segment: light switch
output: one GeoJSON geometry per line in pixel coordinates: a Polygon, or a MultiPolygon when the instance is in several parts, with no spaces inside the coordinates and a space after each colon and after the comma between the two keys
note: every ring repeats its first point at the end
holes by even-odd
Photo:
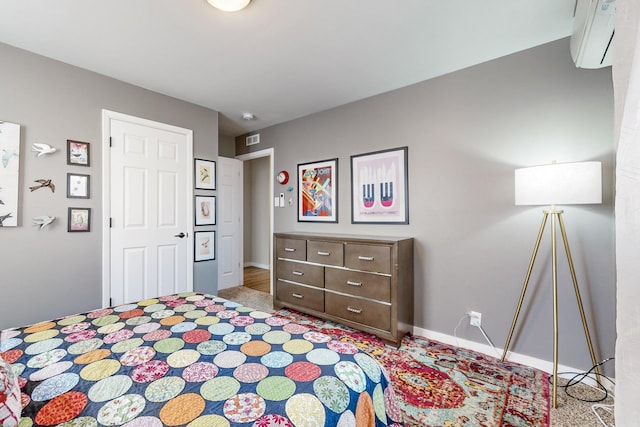
{"type": "Polygon", "coordinates": [[[274,197],[274,207],[279,207],[279,201],[280,203],[279,197],[274,197]]]}

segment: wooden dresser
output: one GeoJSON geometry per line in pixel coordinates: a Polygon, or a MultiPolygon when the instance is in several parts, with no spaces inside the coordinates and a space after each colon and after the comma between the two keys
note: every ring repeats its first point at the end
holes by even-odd
{"type": "Polygon", "coordinates": [[[336,322],[377,335],[388,343],[399,346],[403,336],[413,328],[413,239],[384,237],[378,238],[362,236],[330,234],[293,233],[274,233],[274,279],[275,283],[274,308],[286,307],[318,317],[336,322]]]}

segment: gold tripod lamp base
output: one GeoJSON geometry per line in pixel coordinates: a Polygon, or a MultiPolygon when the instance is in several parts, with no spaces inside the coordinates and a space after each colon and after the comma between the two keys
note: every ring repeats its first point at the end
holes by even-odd
{"type": "MultiPolygon", "coordinates": [[[[593,366],[597,365],[596,359],[584,311],[574,267],[562,217],[563,210],[556,210],[553,207],[549,210],[545,210],[542,222],[537,238],[515,313],[504,349],[501,359],[503,362],[507,354],[518,319],[537,254],[548,217],[551,216],[552,258],[553,296],[553,354],[552,407],[557,409],[557,385],[558,363],[558,296],[557,273],[556,228],[556,221],[559,225],[568,261],[578,306],[582,321],[583,327],[593,366]]],[[[595,371],[598,378],[600,374],[596,366],[595,371]]]]}

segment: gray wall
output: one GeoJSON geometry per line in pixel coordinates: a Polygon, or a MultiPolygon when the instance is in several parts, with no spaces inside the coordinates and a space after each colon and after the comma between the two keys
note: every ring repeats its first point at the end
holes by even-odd
{"type": "MultiPolygon", "coordinates": [[[[194,157],[215,160],[218,154],[218,113],[56,61],[5,45],[0,45],[0,120],[21,124],[20,195],[19,227],[0,229],[0,292],[2,304],[0,311],[0,329],[21,325],[100,307],[101,303],[101,216],[101,125],[102,108],[194,130],[194,157]],[[70,233],[66,231],[67,209],[71,206],[92,207],[92,231],[88,233],[70,233]],[[87,168],[66,165],[66,139],[91,142],[91,166],[87,168]],[[66,198],[66,172],[91,174],[91,200],[66,198]],[[59,151],[50,157],[35,158],[29,147],[35,142],[49,143],[59,151]],[[56,216],[56,221],[47,229],[38,232],[31,224],[31,218],[44,214],[56,216]],[[54,195],[47,189],[29,192],[28,187],[38,178],[52,178],[57,187],[54,195]]],[[[216,293],[217,262],[209,261],[194,263],[194,289],[216,293]]]]}
{"type": "MultiPolygon", "coordinates": [[[[565,207],[565,223],[585,307],[599,358],[614,356],[615,335],[615,283],[612,198],[614,159],[613,128],[613,97],[610,67],[598,70],[577,70],[570,59],[568,38],[414,85],[259,131],[262,143],[250,149],[275,148],[275,171],[285,169],[294,177],[298,163],[337,157],[339,161],[339,224],[298,223],[295,206],[275,210],[275,231],[304,231],[411,236],[415,238],[415,324],[419,327],[451,335],[460,318],[471,309],[482,313],[483,328],[498,347],[504,345],[541,221],[543,207],[514,206],[514,168],[557,162],[596,160],[603,161],[603,205],[565,207]],[[350,155],[408,145],[410,225],[363,225],[350,223],[350,155]]],[[[552,301],[549,233],[547,229],[528,290],[525,305],[511,349],[516,352],[552,361],[552,301]]],[[[591,366],[563,249],[559,247],[560,363],[585,370],[591,366]]],[[[485,343],[479,330],[464,325],[457,330],[459,337],[485,343]]],[[[246,151],[242,138],[236,138],[237,155],[246,151]]]]}
{"type": "Polygon", "coordinates": [[[235,141],[234,137],[220,134],[218,141],[218,150],[219,150],[218,154],[219,156],[232,158],[235,157],[235,141]]]}
{"type": "Polygon", "coordinates": [[[270,197],[268,189],[269,181],[269,157],[263,157],[243,162],[244,180],[244,192],[243,223],[244,229],[243,239],[244,265],[264,267],[269,265],[269,253],[271,239],[270,232],[270,197]]]}

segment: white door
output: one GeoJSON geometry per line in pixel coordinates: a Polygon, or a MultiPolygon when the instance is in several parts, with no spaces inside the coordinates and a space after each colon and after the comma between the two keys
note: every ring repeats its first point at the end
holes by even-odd
{"type": "Polygon", "coordinates": [[[111,144],[106,161],[109,165],[109,195],[105,195],[105,211],[109,212],[111,226],[108,230],[109,250],[109,304],[114,305],[180,292],[193,290],[192,214],[193,201],[192,196],[192,132],[188,130],[132,117],[111,113],[108,127],[111,144]]]}
{"type": "Polygon", "coordinates": [[[243,185],[242,180],[242,161],[223,157],[218,157],[218,180],[219,188],[218,207],[219,211],[218,238],[218,290],[243,285],[242,255],[243,251],[242,214],[243,185]]]}

